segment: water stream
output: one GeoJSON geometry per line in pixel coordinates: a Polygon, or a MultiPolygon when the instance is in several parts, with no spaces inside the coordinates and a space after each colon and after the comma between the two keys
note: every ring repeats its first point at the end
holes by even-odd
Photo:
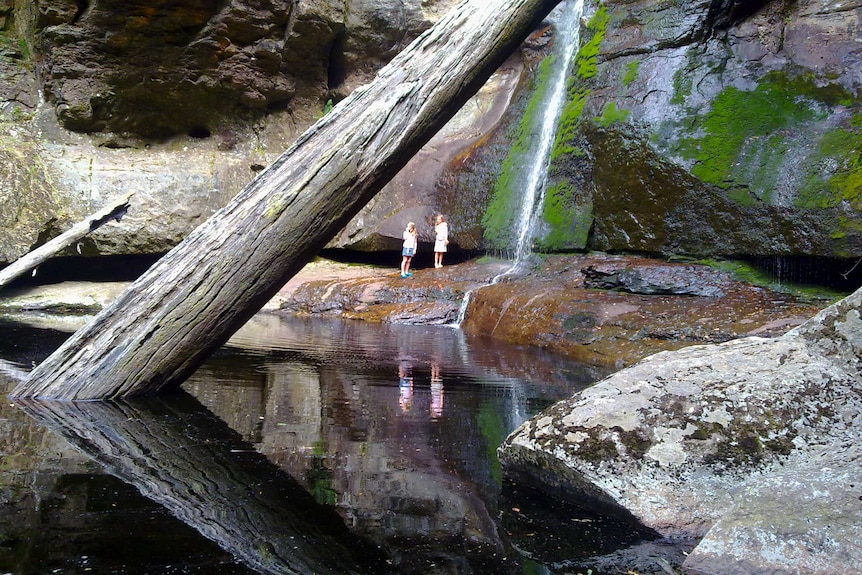
{"type": "MultiPolygon", "coordinates": [[[[546,193],[551,154],[557,133],[559,119],[566,102],[566,81],[580,39],[580,24],[583,13],[583,0],[569,0],[562,3],[548,16],[555,29],[555,40],[552,51],[548,57],[553,58],[549,80],[550,87],[546,92],[546,101],[540,105],[546,111],[542,116],[537,132],[537,139],[531,149],[533,153],[524,166],[526,183],[522,197],[517,222],[517,239],[513,251],[514,257],[510,266],[503,272],[491,279],[488,285],[494,285],[506,276],[514,273],[528,256],[532,253],[533,233],[546,193]]],[[[459,327],[464,321],[472,295],[472,290],[465,294],[457,317],[452,326],[459,327]]]]}

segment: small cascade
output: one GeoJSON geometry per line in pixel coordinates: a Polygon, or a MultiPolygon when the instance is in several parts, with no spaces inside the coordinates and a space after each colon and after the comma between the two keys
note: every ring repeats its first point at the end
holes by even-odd
{"type": "MultiPolygon", "coordinates": [[[[514,258],[511,266],[493,278],[488,285],[494,285],[504,277],[513,273],[532,252],[533,230],[545,197],[552,150],[556,137],[559,119],[566,102],[567,88],[566,80],[579,42],[581,17],[583,13],[583,0],[568,0],[560,4],[548,17],[555,28],[556,38],[551,56],[554,60],[546,100],[543,104],[546,111],[542,116],[538,133],[538,140],[532,149],[533,153],[529,161],[525,162],[527,171],[525,191],[522,197],[517,226],[517,242],[514,248],[514,258]]],[[[472,294],[472,290],[465,293],[454,327],[460,327],[465,317],[472,294]]]]}
{"type": "Polygon", "coordinates": [[[460,327],[466,317],[466,312],[469,305],[470,300],[472,296],[472,290],[465,293],[460,306],[459,310],[458,315],[455,321],[452,325],[454,327],[460,327]]]}

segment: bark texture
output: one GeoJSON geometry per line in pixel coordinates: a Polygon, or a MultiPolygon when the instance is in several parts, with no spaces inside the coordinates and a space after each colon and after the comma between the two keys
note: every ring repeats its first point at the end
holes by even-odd
{"type": "Polygon", "coordinates": [[[224,342],[324,246],[467,100],[558,2],[554,0],[474,0],[462,3],[399,54],[369,85],[359,89],[303,134],[298,141],[223,208],[150,269],[109,307],[34,370],[29,379],[14,389],[12,396],[75,400],[105,399],[143,395],[180,385],[212,351],[224,342]]]}

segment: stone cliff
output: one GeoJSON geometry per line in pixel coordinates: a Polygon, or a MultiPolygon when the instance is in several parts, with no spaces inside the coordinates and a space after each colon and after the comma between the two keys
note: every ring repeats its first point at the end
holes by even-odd
{"type": "MultiPolygon", "coordinates": [[[[1,0],[0,9],[0,158],[0,261],[10,261],[100,206],[108,196],[136,190],[137,203],[121,225],[101,231],[76,247],[81,255],[163,253],[221,206],[312,123],[444,13],[454,0],[266,1],[126,3],[1,0]]],[[[574,63],[536,246],[545,251],[598,250],[690,255],[805,256],[854,258],[862,254],[862,219],[859,214],[862,68],[858,38],[862,3],[776,0],[747,3],[702,0],[686,3],[608,1],[585,8],[579,53],[574,63]]],[[[512,195],[500,177],[511,149],[521,145],[519,126],[538,108],[530,100],[543,89],[540,61],[553,41],[553,31],[544,26],[440,135],[332,242],[332,247],[371,251],[395,249],[405,221],[417,221],[424,241],[430,239],[430,215],[447,212],[453,229],[453,250],[507,249],[484,223],[492,210],[514,212],[496,197],[512,195]]]]}
{"type": "Polygon", "coordinates": [[[798,2],[606,2],[589,10],[582,22],[581,48],[572,72],[568,106],[561,121],[545,208],[544,228],[537,243],[552,251],[579,248],[673,254],[712,254],[854,256],[860,252],[860,144],[862,140],[862,62],[859,41],[862,2],[798,2]]]}

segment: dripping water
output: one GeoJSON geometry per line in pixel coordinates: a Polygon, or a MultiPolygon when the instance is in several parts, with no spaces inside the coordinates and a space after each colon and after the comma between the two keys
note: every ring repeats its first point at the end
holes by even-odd
{"type": "MultiPolygon", "coordinates": [[[[552,149],[556,138],[559,119],[566,101],[566,81],[576,48],[579,43],[581,17],[583,13],[583,0],[568,0],[557,7],[550,15],[550,19],[555,29],[556,39],[552,55],[554,59],[547,99],[545,103],[545,112],[542,117],[538,142],[532,147],[533,155],[527,163],[527,174],[525,192],[522,196],[517,225],[517,243],[514,247],[514,257],[511,266],[491,280],[488,285],[494,285],[506,276],[514,273],[532,252],[533,229],[538,217],[538,212],[544,202],[552,149]]],[[[466,293],[460,307],[458,315],[453,327],[460,327],[465,318],[473,290],[466,293]]]]}

